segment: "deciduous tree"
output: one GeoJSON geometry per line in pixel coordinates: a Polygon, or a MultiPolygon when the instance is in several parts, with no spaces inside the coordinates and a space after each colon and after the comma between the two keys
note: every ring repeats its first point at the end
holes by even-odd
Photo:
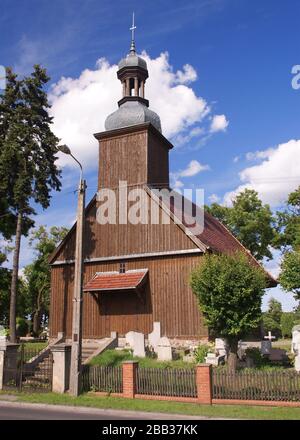
{"type": "Polygon", "coordinates": [[[277,248],[283,248],[284,251],[292,249],[295,250],[300,250],[300,185],[297,189],[289,194],[285,209],[283,211],[277,212],[277,235],[274,244],[277,248]]]}
{"type": "Polygon", "coordinates": [[[282,336],[281,335],[281,319],[283,311],[282,310],[282,306],[280,302],[274,298],[270,298],[268,305],[268,311],[263,314],[263,324],[265,332],[271,331],[274,334],[278,337],[282,336]]]}
{"type": "Polygon", "coordinates": [[[228,363],[231,370],[236,370],[238,340],[254,329],[258,328],[261,318],[261,302],[266,286],[266,279],[262,269],[249,263],[248,259],[244,254],[238,253],[230,256],[226,255],[207,255],[202,258],[201,263],[192,273],[191,278],[191,286],[198,300],[199,305],[209,329],[213,330],[215,335],[225,337],[228,341],[230,350],[228,363]]]}
{"type": "Polygon", "coordinates": [[[265,204],[260,200],[257,191],[246,189],[237,195],[233,201],[232,207],[225,207],[215,203],[206,208],[210,213],[221,221],[233,234],[252,254],[257,260],[261,260],[265,257],[271,259],[272,255],[270,247],[275,237],[275,229],[274,220],[269,205],[265,204]]]}
{"type": "Polygon", "coordinates": [[[50,266],[48,260],[50,255],[68,232],[68,229],[63,227],[52,227],[49,232],[44,226],[41,226],[31,234],[30,242],[36,253],[36,257],[32,264],[25,266],[24,273],[27,289],[27,300],[28,314],[30,314],[32,319],[32,330],[34,335],[38,335],[40,331],[42,318],[46,323],[49,313],[50,278],[50,266]]]}
{"type": "Polygon", "coordinates": [[[295,299],[300,300],[300,251],[289,251],[284,254],[281,264],[281,272],[279,278],[280,283],[284,290],[288,292],[293,292],[295,299]]]}

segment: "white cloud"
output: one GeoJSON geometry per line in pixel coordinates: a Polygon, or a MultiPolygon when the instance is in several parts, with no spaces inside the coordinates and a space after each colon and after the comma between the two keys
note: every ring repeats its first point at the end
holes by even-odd
{"type": "Polygon", "coordinates": [[[186,144],[192,139],[198,137],[205,134],[205,131],[203,127],[194,127],[187,133],[180,133],[173,138],[173,141],[176,146],[176,147],[180,147],[186,144]]]}
{"type": "Polygon", "coordinates": [[[211,133],[215,133],[221,131],[225,131],[229,124],[229,121],[227,120],[225,115],[224,114],[222,115],[217,115],[213,116],[210,128],[211,133]]]}
{"type": "Polygon", "coordinates": [[[189,81],[197,79],[192,74],[187,75],[186,70],[181,74],[179,70],[174,74],[172,71],[172,67],[169,62],[169,57],[167,53],[162,53],[159,57],[152,59],[143,51],[143,57],[147,62],[149,73],[149,78],[146,84],[146,96],[150,102],[150,107],[159,114],[162,122],[162,126],[163,134],[167,137],[172,137],[196,123],[200,123],[211,110],[204,99],[196,96],[195,92],[189,87],[185,85],[188,75],[189,81]],[[184,80],[180,83],[180,77],[184,80]]]}
{"type": "MultiPolygon", "coordinates": [[[[117,102],[121,97],[121,85],[116,76],[117,66],[109,64],[104,58],[98,60],[95,70],[85,69],[78,78],[61,78],[53,87],[50,93],[50,100],[52,104],[51,113],[54,118],[53,130],[63,143],[68,144],[84,165],[92,168],[97,166],[98,145],[92,134],[104,130],[104,122],[107,116],[117,109],[117,102]]],[[[149,72],[149,78],[146,84],[146,96],[150,103],[150,107],[160,115],[162,123],[163,134],[167,137],[173,139],[181,137],[181,143],[185,143],[195,136],[200,136],[203,130],[199,125],[210,112],[210,107],[204,99],[196,95],[192,88],[186,84],[196,80],[197,75],[193,67],[186,64],[182,69],[174,73],[167,53],[163,53],[152,60],[144,51],[143,56],[147,63],[149,72]]],[[[75,166],[69,157],[61,154],[59,161],[60,166],[70,165],[75,166]]]]}
{"type": "Polygon", "coordinates": [[[209,166],[207,165],[202,165],[201,163],[196,160],[193,160],[188,164],[187,168],[179,172],[178,175],[180,177],[190,177],[194,176],[200,172],[202,171],[209,170],[209,166]]]}
{"type": "Polygon", "coordinates": [[[172,187],[176,188],[180,188],[184,186],[183,182],[180,180],[181,178],[192,177],[203,171],[209,170],[210,169],[209,165],[204,165],[199,162],[196,160],[192,160],[185,169],[179,171],[174,173],[170,173],[172,187]]]}
{"type": "Polygon", "coordinates": [[[233,159],[233,161],[234,163],[238,163],[240,159],[240,156],[235,156],[233,159]]]}
{"type": "Polygon", "coordinates": [[[177,179],[175,179],[173,184],[172,185],[173,188],[176,189],[182,188],[184,185],[184,184],[181,180],[177,179]]]}
{"type": "Polygon", "coordinates": [[[252,152],[248,152],[246,155],[246,159],[249,161],[259,160],[262,159],[266,159],[271,156],[271,155],[274,151],[274,149],[273,148],[269,148],[269,149],[261,151],[252,152]]]}
{"type": "Polygon", "coordinates": [[[175,82],[181,84],[187,84],[196,80],[197,78],[197,74],[195,70],[191,65],[187,64],[186,63],[183,67],[183,71],[180,71],[180,70],[176,72],[176,78],[175,82]]]}
{"type": "Polygon", "coordinates": [[[211,194],[208,198],[208,200],[212,203],[219,203],[220,199],[220,197],[216,194],[211,194]]]}
{"type": "Polygon", "coordinates": [[[263,203],[268,203],[273,207],[278,207],[287,200],[288,194],[297,188],[300,182],[300,140],[291,140],[287,142],[280,144],[276,147],[259,152],[253,153],[251,157],[257,159],[261,158],[262,162],[256,165],[246,168],[239,173],[241,184],[233,191],[226,193],[224,197],[224,203],[230,205],[235,196],[246,188],[253,189],[257,191],[263,203]]]}

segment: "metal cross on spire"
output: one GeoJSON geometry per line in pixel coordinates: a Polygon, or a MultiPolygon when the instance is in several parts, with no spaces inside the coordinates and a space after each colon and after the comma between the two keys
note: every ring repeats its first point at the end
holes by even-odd
{"type": "Polygon", "coordinates": [[[132,21],[132,25],[130,29],[130,30],[132,34],[131,43],[130,52],[134,52],[136,51],[135,46],[135,31],[136,27],[134,21],[134,11],[133,14],[132,21]]]}

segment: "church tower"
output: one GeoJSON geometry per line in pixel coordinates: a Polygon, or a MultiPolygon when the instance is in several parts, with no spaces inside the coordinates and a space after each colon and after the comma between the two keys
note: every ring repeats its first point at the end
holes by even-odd
{"type": "Polygon", "coordinates": [[[159,116],[153,111],[149,109],[149,102],[146,98],[146,81],[148,77],[147,62],[136,53],[134,34],[135,27],[133,21],[131,45],[128,55],[119,62],[117,76],[121,83],[123,96],[118,102],[118,109],[107,117],[105,123],[105,131],[94,135],[99,142],[99,168],[98,189],[105,188],[117,188],[120,180],[125,181],[131,186],[148,185],[152,187],[169,187],[169,151],[173,146],[162,134],[161,122],[159,116]]]}

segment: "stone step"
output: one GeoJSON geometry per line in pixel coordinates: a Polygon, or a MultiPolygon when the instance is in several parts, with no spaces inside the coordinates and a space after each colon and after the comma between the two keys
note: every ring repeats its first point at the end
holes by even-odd
{"type": "Polygon", "coordinates": [[[48,378],[43,377],[29,376],[31,377],[27,377],[23,383],[28,383],[26,384],[33,383],[45,383],[45,384],[50,382],[50,379],[48,378]]]}
{"type": "Polygon", "coordinates": [[[84,348],[82,349],[82,353],[92,353],[98,349],[100,347],[96,347],[94,348],[84,348]]]}

